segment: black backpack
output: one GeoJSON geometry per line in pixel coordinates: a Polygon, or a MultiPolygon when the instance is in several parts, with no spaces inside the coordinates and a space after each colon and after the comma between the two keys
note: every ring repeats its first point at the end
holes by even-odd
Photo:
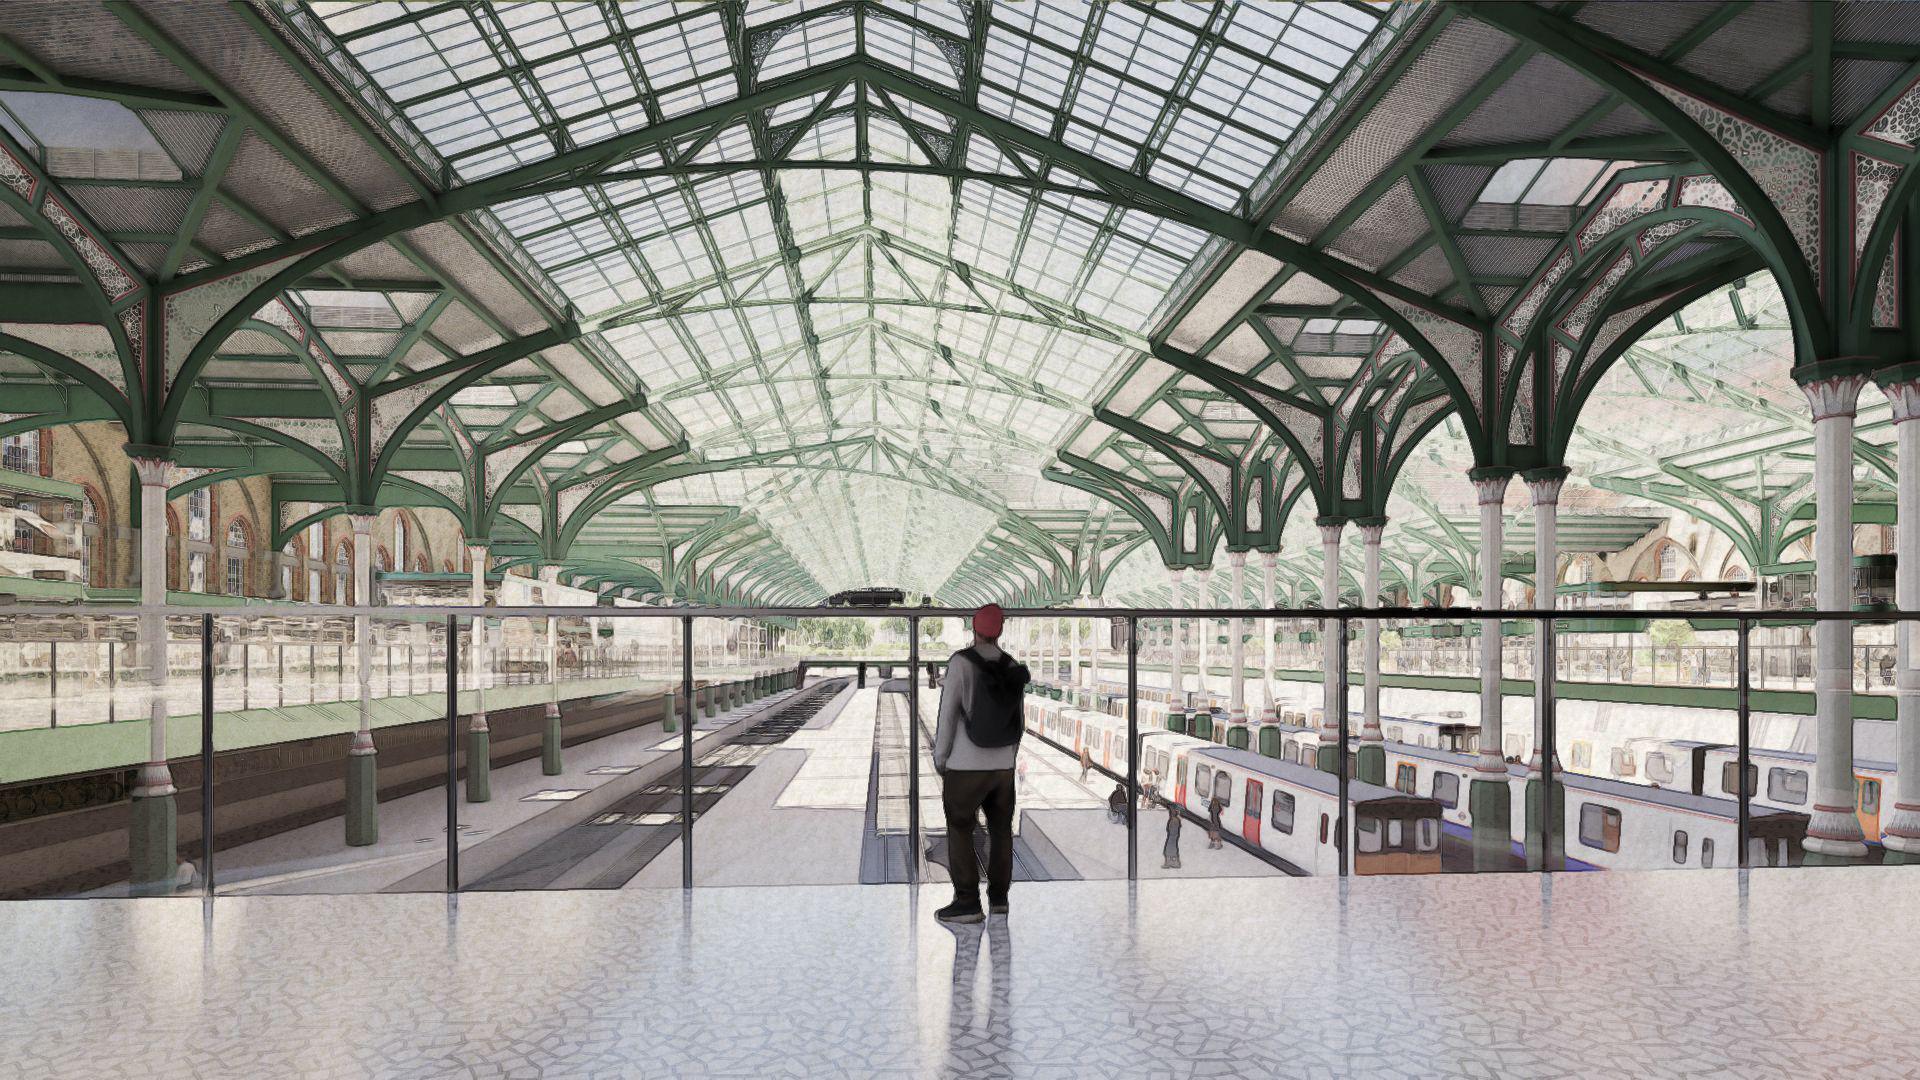
{"type": "Polygon", "coordinates": [[[955,654],[967,658],[976,673],[969,699],[962,703],[966,730],[969,740],[977,746],[987,748],[1016,745],[1024,733],[1022,703],[1025,689],[1030,679],[1028,668],[1003,652],[997,661],[988,661],[976,649],[969,647],[955,654]]]}

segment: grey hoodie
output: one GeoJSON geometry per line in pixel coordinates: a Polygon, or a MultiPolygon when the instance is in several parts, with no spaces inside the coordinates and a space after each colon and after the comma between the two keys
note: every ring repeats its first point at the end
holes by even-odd
{"type": "MultiPolygon", "coordinates": [[[[951,770],[973,771],[1011,770],[1016,766],[1018,744],[1002,747],[979,747],[968,738],[962,704],[970,698],[973,682],[979,676],[973,664],[956,653],[950,658],[942,686],[938,720],[933,749],[933,764],[939,773],[951,770]]],[[[991,642],[975,640],[974,647],[981,657],[990,662],[997,660],[1002,651],[991,642]]]]}

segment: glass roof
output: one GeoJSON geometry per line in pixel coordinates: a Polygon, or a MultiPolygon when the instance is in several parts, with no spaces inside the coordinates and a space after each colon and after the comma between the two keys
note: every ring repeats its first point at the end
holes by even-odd
{"type": "Polygon", "coordinates": [[[749,506],[827,590],[876,583],[929,591],[939,585],[1043,466],[1106,385],[1135,360],[1210,239],[1195,230],[1072,191],[1087,184],[1051,161],[1023,160],[958,117],[969,108],[1224,209],[1247,209],[1266,195],[1287,139],[1334,82],[1378,21],[1366,6],[1331,4],[852,3],[310,4],[460,183],[755,93],[769,102],[715,133],[622,162],[627,179],[503,205],[497,219],[708,460],[795,451],[751,473],[712,475],[655,489],[649,498],[749,506]],[[780,96],[778,89],[824,66],[852,62],[905,76],[928,94],[891,93],[866,77],[780,96]]]}

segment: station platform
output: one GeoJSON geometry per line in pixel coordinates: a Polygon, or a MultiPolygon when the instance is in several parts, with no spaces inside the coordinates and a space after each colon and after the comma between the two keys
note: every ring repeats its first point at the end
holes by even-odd
{"type": "Polygon", "coordinates": [[[1418,878],[1051,882],[1016,886],[1012,916],[954,934],[931,918],[945,887],[847,886],[492,893],[18,902],[0,906],[0,937],[11,959],[0,1001],[0,1075],[67,1078],[543,1076],[1542,1077],[1547,1076],[1894,1077],[1920,1059],[1920,1030],[1894,1021],[1916,1003],[1920,896],[1897,868],[1418,878]]]}

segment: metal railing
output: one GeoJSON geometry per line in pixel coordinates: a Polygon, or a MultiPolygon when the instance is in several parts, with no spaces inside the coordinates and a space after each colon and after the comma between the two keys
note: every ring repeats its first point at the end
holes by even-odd
{"type": "MultiPolygon", "coordinates": [[[[1337,788],[1340,837],[1347,837],[1350,799],[1349,631],[1364,622],[1459,622],[1491,618],[1533,622],[1546,657],[1546,671],[1537,678],[1536,746],[1559,746],[1554,690],[1559,668],[1554,627],[1559,620],[1589,616],[1557,610],[1511,609],[1484,612],[1472,609],[1379,608],[1375,609],[1208,609],[1206,617],[1317,621],[1334,647],[1331,727],[1338,750],[1337,788]]],[[[909,625],[909,663],[918,668],[922,619],[969,617],[973,609],[948,608],[872,609],[773,607],[594,608],[587,614],[577,607],[422,607],[406,609],[408,618],[432,617],[443,642],[460,642],[463,626],[517,619],[677,619],[680,686],[675,701],[684,733],[691,734],[697,717],[695,622],[701,619],[905,617],[909,625]]],[[[1140,798],[1139,647],[1141,621],[1200,617],[1186,609],[1067,608],[1007,608],[1007,619],[1075,617],[1120,622],[1126,671],[1128,876],[1137,877],[1138,806],[1140,798]]],[[[395,609],[292,605],[241,609],[166,607],[166,616],[197,616],[203,775],[214,776],[213,722],[218,703],[215,621],[353,616],[392,617],[395,609]]],[[[1920,614],[1756,610],[1715,614],[1733,622],[1737,645],[1733,645],[1737,776],[1751,773],[1751,633],[1774,622],[1908,622],[1920,614]]],[[[445,694],[448,888],[459,890],[457,796],[462,648],[431,652],[445,667],[445,694]]],[[[693,738],[680,738],[682,887],[694,884],[693,738]]],[[[0,619],[91,616],[125,618],[140,608],[78,606],[50,612],[23,610],[0,613],[0,619]]],[[[1738,866],[1749,866],[1753,790],[1743,785],[1737,812],[1738,866]]],[[[921,877],[924,855],[915,767],[910,834],[914,881],[921,877]]],[[[1542,813],[1528,839],[1545,852],[1554,850],[1554,815],[1542,813]]],[[[1561,769],[1554,753],[1538,754],[1541,784],[1550,792],[1561,769]]],[[[203,836],[215,836],[216,809],[209,784],[203,786],[203,836]]],[[[218,885],[208,858],[200,882],[209,895],[218,885]]],[[[918,678],[909,680],[910,716],[918,717],[918,678]]],[[[916,761],[921,750],[917,724],[910,724],[910,752],[916,761]]],[[[1351,873],[1351,855],[1340,842],[1338,873],[1351,873]]]]}

